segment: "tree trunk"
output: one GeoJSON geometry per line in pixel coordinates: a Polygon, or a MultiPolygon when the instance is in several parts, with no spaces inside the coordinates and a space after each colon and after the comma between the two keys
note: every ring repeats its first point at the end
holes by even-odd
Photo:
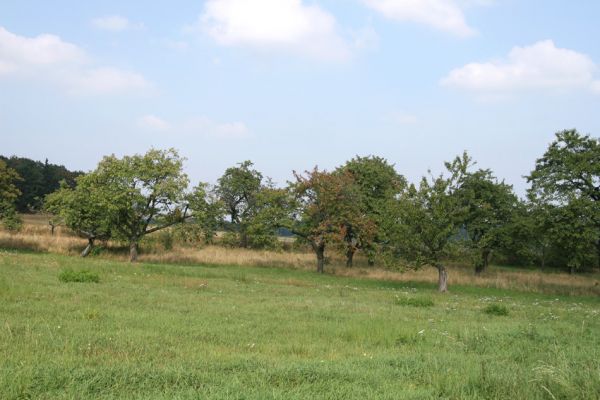
{"type": "Polygon", "coordinates": [[[355,253],[356,249],[352,246],[349,246],[346,255],[347,258],[346,263],[346,267],[350,268],[353,267],[353,257],[355,253]]]}
{"type": "Polygon", "coordinates": [[[325,244],[324,242],[316,243],[312,243],[313,250],[314,250],[317,257],[317,272],[320,273],[324,273],[324,268],[325,258],[324,254],[325,250],[325,244]]]}
{"type": "Polygon", "coordinates": [[[438,291],[443,293],[448,291],[447,290],[447,286],[448,274],[446,267],[444,265],[438,264],[436,267],[438,270],[439,275],[438,280],[438,291]]]}
{"type": "Polygon", "coordinates": [[[478,276],[482,274],[482,273],[486,271],[489,264],[489,259],[491,251],[488,249],[483,249],[482,252],[481,256],[482,256],[481,262],[478,262],[476,266],[475,272],[478,276]]]}
{"type": "Polygon", "coordinates": [[[81,255],[81,257],[87,257],[90,253],[94,245],[94,238],[88,238],[88,244],[82,252],[81,255]]]}
{"type": "Polygon", "coordinates": [[[599,239],[596,243],[597,250],[598,266],[599,271],[600,269],[600,241],[599,239]]]}
{"type": "Polygon", "coordinates": [[[484,270],[484,265],[482,261],[477,261],[475,265],[475,275],[479,277],[484,270]]]}
{"type": "Polygon", "coordinates": [[[239,233],[240,235],[240,247],[243,248],[247,248],[248,246],[248,236],[244,229],[240,229],[239,233]]]}
{"type": "Polygon", "coordinates": [[[545,270],[546,262],[546,249],[544,246],[542,250],[541,261],[541,269],[544,270],[545,270]]]}
{"type": "Polygon", "coordinates": [[[137,241],[132,241],[130,244],[130,262],[136,262],[138,257],[138,245],[137,241]]]}

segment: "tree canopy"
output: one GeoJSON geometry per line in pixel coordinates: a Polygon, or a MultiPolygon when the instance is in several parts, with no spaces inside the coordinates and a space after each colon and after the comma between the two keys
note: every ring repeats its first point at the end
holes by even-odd
{"type": "Polygon", "coordinates": [[[76,171],[71,171],[61,165],[57,165],[47,162],[35,161],[27,158],[14,156],[9,158],[0,156],[0,160],[3,160],[8,166],[16,171],[22,179],[15,183],[21,193],[15,201],[16,211],[23,213],[38,211],[43,207],[43,200],[46,195],[59,189],[61,181],[65,181],[68,186],[73,187],[75,184],[75,178],[83,173],[76,171]]]}
{"type": "Polygon", "coordinates": [[[317,256],[317,272],[324,272],[325,256],[325,249],[328,244],[340,245],[344,240],[348,227],[351,226],[365,234],[374,231],[374,225],[365,214],[361,213],[362,195],[354,179],[353,175],[347,172],[339,173],[333,173],[318,170],[316,166],[312,171],[308,171],[304,174],[294,173],[296,181],[290,184],[291,205],[287,228],[292,232],[308,242],[317,256]]]}
{"type": "Polygon", "coordinates": [[[22,180],[16,171],[8,167],[6,163],[2,160],[0,160],[0,219],[5,227],[10,230],[15,230],[19,228],[21,223],[15,209],[15,203],[21,193],[17,187],[17,183],[22,180]]]}
{"type": "Polygon", "coordinates": [[[348,225],[344,227],[344,244],[348,267],[353,266],[353,258],[356,251],[361,250],[365,251],[369,258],[369,263],[373,263],[377,251],[376,246],[385,240],[384,235],[380,228],[384,226],[384,221],[387,216],[385,210],[385,204],[393,199],[405,189],[407,184],[405,178],[399,174],[391,164],[383,158],[374,156],[364,157],[357,156],[336,170],[338,174],[350,174],[353,178],[354,184],[361,195],[356,198],[361,202],[357,205],[363,217],[360,225],[348,225]],[[364,223],[365,219],[369,219],[369,224],[364,223]]]}
{"type": "MultiPolygon", "coordinates": [[[[416,267],[427,265],[435,267],[438,271],[438,291],[443,292],[447,291],[447,284],[448,274],[445,262],[450,256],[459,238],[458,234],[465,217],[465,209],[456,193],[459,176],[456,170],[448,177],[440,176],[428,178],[423,178],[418,186],[412,185],[398,201],[394,218],[395,233],[392,237],[397,246],[396,253],[416,267]]],[[[461,160],[458,157],[455,163],[461,160]]]]}

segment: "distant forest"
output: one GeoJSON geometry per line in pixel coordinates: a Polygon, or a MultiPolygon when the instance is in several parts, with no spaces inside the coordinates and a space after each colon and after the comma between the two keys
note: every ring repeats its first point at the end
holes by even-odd
{"type": "Polygon", "coordinates": [[[44,197],[58,189],[63,179],[69,186],[74,187],[76,177],[84,173],[81,171],[71,171],[62,165],[52,164],[47,159],[43,162],[37,161],[27,158],[13,156],[7,157],[0,155],[0,160],[4,161],[8,167],[16,171],[19,175],[22,178],[14,183],[21,193],[15,203],[17,211],[23,213],[34,212],[41,209],[44,197]]]}

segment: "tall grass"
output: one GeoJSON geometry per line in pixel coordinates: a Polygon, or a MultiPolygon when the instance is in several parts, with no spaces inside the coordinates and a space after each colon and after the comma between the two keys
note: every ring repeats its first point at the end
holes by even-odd
{"type": "MultiPolygon", "coordinates": [[[[315,255],[307,251],[278,251],[243,249],[212,245],[208,246],[193,246],[170,243],[167,251],[159,236],[149,236],[141,245],[140,261],[153,263],[230,265],[272,267],[308,270],[315,269],[315,255]]],[[[491,267],[483,276],[476,276],[470,267],[457,264],[450,264],[449,285],[468,286],[573,295],[600,295],[600,274],[594,273],[570,275],[565,273],[547,272],[511,268],[491,267]]],[[[79,238],[67,229],[61,227],[55,230],[55,234],[50,236],[50,229],[38,219],[35,223],[27,222],[19,233],[10,233],[0,229],[0,248],[73,255],[78,255],[86,244],[86,240],[79,238]]],[[[354,268],[345,268],[343,257],[338,253],[330,252],[326,272],[333,275],[349,277],[357,277],[398,282],[417,282],[436,283],[438,278],[436,269],[426,267],[419,270],[398,271],[368,266],[367,260],[360,256],[356,257],[354,268]]],[[[127,247],[114,243],[108,243],[105,251],[100,252],[99,256],[106,259],[123,261],[127,260],[128,253],[127,247]]]]}

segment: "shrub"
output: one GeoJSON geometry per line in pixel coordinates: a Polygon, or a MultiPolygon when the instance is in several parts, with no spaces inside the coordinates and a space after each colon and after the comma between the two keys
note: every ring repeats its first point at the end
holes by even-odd
{"type": "Polygon", "coordinates": [[[398,297],[397,300],[397,304],[404,306],[421,307],[430,307],[434,305],[434,301],[429,298],[428,298],[420,297],[422,298],[414,297],[398,297]]]}
{"type": "Polygon", "coordinates": [[[5,205],[0,203],[0,220],[5,229],[12,233],[20,231],[22,227],[22,220],[16,212],[14,208],[5,205]]]}
{"type": "Polygon", "coordinates": [[[208,241],[201,227],[196,223],[185,223],[176,225],[173,229],[173,239],[178,243],[197,246],[204,243],[208,241]]]}
{"type": "Polygon", "coordinates": [[[106,248],[107,247],[101,246],[94,246],[91,251],[89,255],[96,256],[100,255],[105,252],[106,248]]]}
{"type": "Polygon", "coordinates": [[[220,244],[226,247],[232,248],[239,247],[240,244],[240,240],[239,235],[235,232],[225,232],[220,239],[220,244]]]}
{"type": "Polygon", "coordinates": [[[65,269],[60,272],[59,277],[60,282],[72,282],[85,283],[90,282],[95,283],[99,283],[100,279],[98,274],[87,270],[75,271],[71,269],[65,269]]]}
{"type": "Polygon", "coordinates": [[[507,307],[503,305],[497,304],[491,304],[486,307],[485,307],[484,311],[486,314],[500,316],[505,316],[509,314],[509,311],[507,307]]]}
{"type": "Polygon", "coordinates": [[[159,242],[160,242],[164,249],[164,250],[169,251],[173,249],[174,241],[174,237],[172,232],[168,230],[164,230],[159,233],[158,238],[159,242]]]}

